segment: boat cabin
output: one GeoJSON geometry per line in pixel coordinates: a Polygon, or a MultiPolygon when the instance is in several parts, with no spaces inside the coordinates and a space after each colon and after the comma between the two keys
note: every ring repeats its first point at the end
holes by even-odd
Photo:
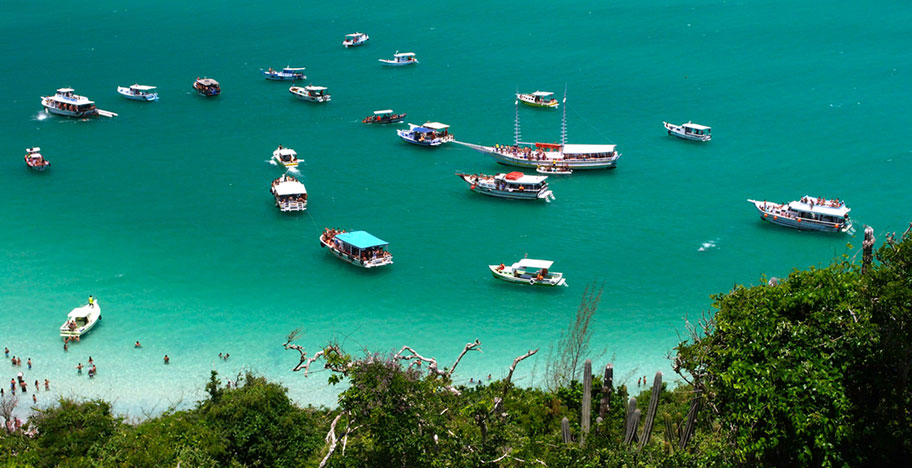
{"type": "Polygon", "coordinates": [[[142,85],[134,84],[129,87],[130,92],[134,95],[139,96],[147,96],[153,94],[157,87],[155,86],[142,85]]]}
{"type": "Polygon", "coordinates": [[[681,125],[685,135],[691,135],[699,137],[707,137],[711,136],[711,127],[701,125],[690,122],[681,125]]]}
{"type": "Polygon", "coordinates": [[[354,257],[367,258],[382,256],[389,244],[365,231],[356,231],[339,234],[334,237],[334,245],[341,251],[354,257]]]}
{"type": "Polygon", "coordinates": [[[49,99],[50,106],[58,109],[75,113],[83,113],[92,111],[96,108],[95,103],[84,96],[75,95],[73,88],[61,88],[56,91],[56,94],[49,99]]]}
{"type": "Polygon", "coordinates": [[[214,96],[220,94],[220,85],[216,80],[208,78],[198,78],[194,84],[194,88],[201,94],[207,96],[214,96]]]}
{"type": "Polygon", "coordinates": [[[553,261],[531,259],[525,258],[515,263],[511,267],[512,273],[515,278],[530,279],[534,278],[540,280],[548,278],[552,275],[549,270],[553,264],[553,261]]]}
{"type": "Polygon", "coordinates": [[[345,39],[343,41],[343,46],[348,47],[352,46],[361,45],[369,39],[368,35],[364,33],[357,32],[355,33],[345,35],[345,39]]]}
{"type": "Polygon", "coordinates": [[[497,190],[511,190],[537,192],[547,185],[547,176],[527,175],[521,172],[514,172],[497,174],[494,178],[497,190]]]}
{"type": "Polygon", "coordinates": [[[314,98],[321,98],[327,95],[326,91],[328,88],[321,86],[315,86],[310,85],[303,87],[307,95],[314,98]]]}
{"type": "Polygon", "coordinates": [[[837,224],[846,222],[848,219],[848,214],[851,209],[847,208],[844,201],[834,200],[804,196],[801,200],[793,201],[788,204],[788,208],[793,212],[795,217],[805,219],[837,224]]]}
{"type": "Polygon", "coordinates": [[[400,63],[408,63],[417,61],[414,53],[411,52],[399,53],[398,52],[394,54],[393,62],[400,63]]]}
{"type": "Polygon", "coordinates": [[[612,158],[617,155],[616,149],[616,145],[599,145],[577,144],[565,144],[562,148],[563,159],[601,159],[612,158]]]}
{"type": "Polygon", "coordinates": [[[286,174],[274,180],[272,184],[271,190],[275,198],[276,205],[282,212],[293,211],[302,211],[306,210],[307,198],[306,186],[293,177],[286,174]]]}

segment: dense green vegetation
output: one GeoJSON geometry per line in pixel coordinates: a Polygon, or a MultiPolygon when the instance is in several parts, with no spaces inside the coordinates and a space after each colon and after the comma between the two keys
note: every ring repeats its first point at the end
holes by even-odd
{"type": "MultiPolygon", "coordinates": [[[[108,402],[61,400],[57,406],[37,412],[21,431],[5,431],[0,438],[0,459],[10,467],[289,467],[312,466],[355,467],[437,467],[518,466],[581,467],[650,466],[899,466],[912,451],[912,393],[909,380],[912,355],[912,239],[908,235],[900,242],[890,240],[875,253],[875,261],[864,269],[844,257],[826,267],[794,272],[775,286],[740,287],[714,297],[714,314],[694,325],[691,338],[678,346],[674,364],[687,383],[670,390],[663,380],[638,395],[634,403],[625,385],[613,385],[613,375],[598,365],[553,389],[516,388],[509,377],[478,386],[454,386],[450,377],[458,360],[447,369],[413,351],[353,357],[334,343],[309,358],[300,347],[301,368],[317,365],[330,369],[330,382],[346,384],[336,408],[300,408],[292,403],[281,386],[250,374],[226,388],[215,373],[206,387],[208,397],[189,410],[171,411],[135,424],[113,415],[108,402]]],[[[571,326],[562,342],[585,346],[585,326],[571,326]]],[[[584,294],[582,324],[593,318],[598,294],[584,294]]],[[[467,343],[465,360],[480,343],[467,343]]],[[[565,368],[577,368],[574,357],[565,368]]]]}

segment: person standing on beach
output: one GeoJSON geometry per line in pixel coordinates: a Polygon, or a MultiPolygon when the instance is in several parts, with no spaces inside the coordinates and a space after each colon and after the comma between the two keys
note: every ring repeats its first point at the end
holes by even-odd
{"type": "Polygon", "coordinates": [[[169,356],[166,354],[163,359],[164,363],[165,364],[169,364],[170,360],[169,356]]]}
{"type": "Polygon", "coordinates": [[[82,372],[83,366],[81,362],[76,366],[77,372],[78,374],[82,374],[82,372]]]}
{"type": "Polygon", "coordinates": [[[49,380],[46,378],[44,381],[44,386],[46,391],[49,391],[49,380]]]}

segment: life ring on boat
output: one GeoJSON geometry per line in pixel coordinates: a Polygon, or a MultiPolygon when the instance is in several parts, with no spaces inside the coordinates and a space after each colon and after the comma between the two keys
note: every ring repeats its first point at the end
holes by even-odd
{"type": "Polygon", "coordinates": [[[533,278],[529,280],[529,284],[531,285],[535,285],[535,279],[533,278]]]}
{"type": "Polygon", "coordinates": [[[774,216],[773,220],[774,218],[774,220],[778,220],[778,216],[774,216]]]}
{"type": "Polygon", "coordinates": [[[797,220],[798,224],[799,223],[802,221],[799,217],[797,220]]]}
{"type": "Polygon", "coordinates": [[[764,213],[764,218],[768,217],[768,213],[764,213]]]}

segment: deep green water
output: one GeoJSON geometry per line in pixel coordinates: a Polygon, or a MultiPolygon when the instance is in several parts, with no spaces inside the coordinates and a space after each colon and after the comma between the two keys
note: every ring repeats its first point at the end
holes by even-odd
{"type": "MultiPolygon", "coordinates": [[[[109,398],[119,411],[140,415],[198,399],[211,368],[229,376],[248,368],[284,383],[300,403],[332,404],[335,390],[325,386],[326,374],[291,374],[298,355],[281,347],[287,333],[299,326],[307,330],[300,342],[311,351],[338,335],[349,349],[394,350],[406,344],[448,365],[466,342],[480,338],[484,352],[464,358],[456,379],[503,376],[515,356],[540,347],[537,359],[524,362],[517,371],[521,384],[540,384],[549,347],[572,319],[586,283],[603,280],[605,287],[592,341],[628,380],[660,370],[672,375],[666,355],[684,334],[684,322],[710,309],[710,294],[857,253],[861,238],[796,232],[762,223],[745,198],[787,201],[806,194],[847,199],[857,225],[872,224],[879,232],[904,229],[911,216],[912,145],[908,144],[912,6],[895,2],[644,2],[400,3],[328,4],[231,2],[223,5],[99,1],[67,6],[45,1],[0,3],[0,104],[0,345],[35,363],[26,380],[50,378],[55,394],[109,398]],[[497,200],[470,193],[454,171],[489,172],[504,170],[485,156],[455,144],[431,151],[401,143],[391,127],[365,127],[359,120],[377,108],[405,111],[413,123],[434,120],[450,123],[457,140],[488,145],[512,141],[513,91],[561,90],[567,85],[569,142],[616,143],[623,154],[617,170],[581,173],[551,182],[557,200],[550,204],[497,200]],[[378,271],[363,271],[342,263],[317,246],[323,227],[365,229],[389,242],[396,264],[378,271]],[[305,160],[299,176],[311,195],[305,215],[282,215],[273,206],[268,184],[282,171],[266,161],[279,143],[296,149],[305,160]],[[552,291],[513,286],[492,279],[485,266],[525,256],[553,259],[571,287],[552,291]],[[120,117],[87,121],[41,116],[39,98],[67,85],[120,117]],[[310,83],[328,86],[334,101],[323,106],[295,101],[286,83],[265,81],[258,73],[261,67],[307,66],[310,83]],[[57,330],[66,313],[94,293],[104,311],[103,324],[65,354],[57,330]],[[662,120],[712,124],[715,141],[701,146],[665,136],[662,120]],[[149,104],[123,100],[114,87],[136,82],[160,86],[161,101],[149,104]],[[22,163],[24,148],[37,145],[54,166],[47,174],[31,174],[22,163]],[[203,74],[221,81],[223,96],[207,100],[192,93],[191,82],[203,74]],[[381,68],[377,61],[397,51],[416,51],[421,64],[407,69],[381,68]],[[340,46],[343,35],[356,30],[371,34],[368,46],[347,50],[340,46]],[[76,376],[73,366],[93,356],[99,377],[76,376]]],[[[560,112],[521,108],[523,139],[553,141],[559,137],[560,112]]],[[[39,406],[52,399],[42,391],[39,406]]]]}

